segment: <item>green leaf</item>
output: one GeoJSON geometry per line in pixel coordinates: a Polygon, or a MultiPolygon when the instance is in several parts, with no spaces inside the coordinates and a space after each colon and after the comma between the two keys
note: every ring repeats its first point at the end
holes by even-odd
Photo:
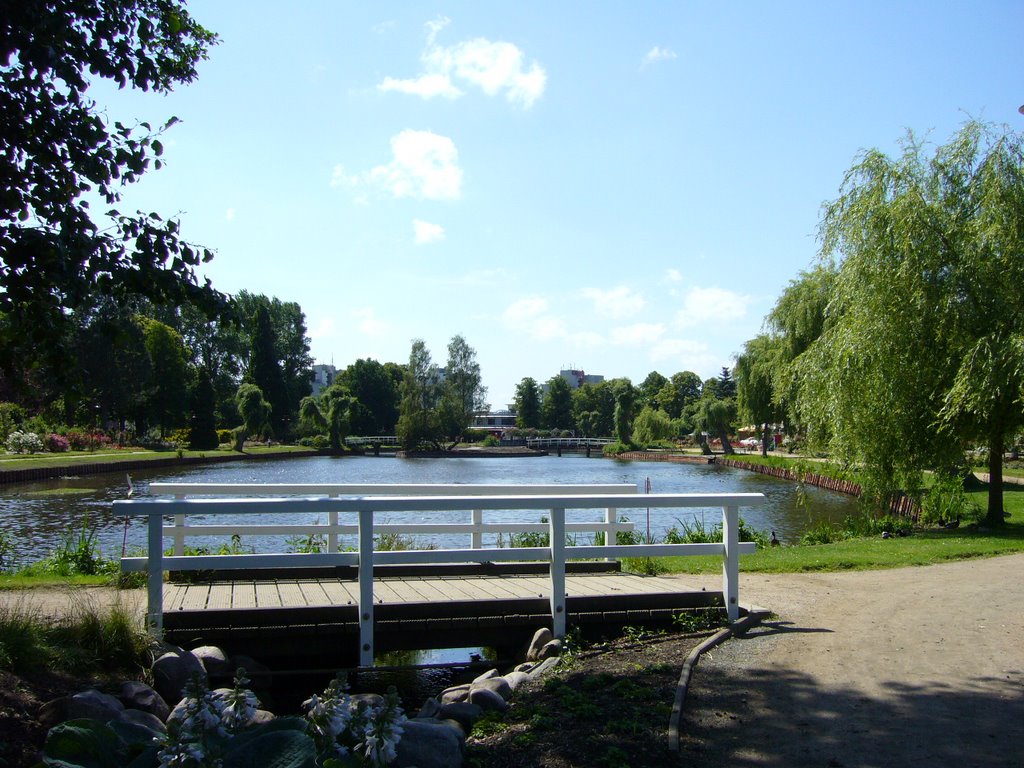
{"type": "Polygon", "coordinates": [[[124,744],[110,727],[95,720],[87,719],[79,719],[65,722],[51,729],[43,749],[44,763],[48,765],[65,765],[80,768],[120,768],[124,763],[124,744]]]}
{"type": "Polygon", "coordinates": [[[235,739],[224,757],[223,768],[315,768],[316,749],[313,740],[305,733],[294,730],[279,730],[262,733],[254,739],[246,740],[235,739]]]}

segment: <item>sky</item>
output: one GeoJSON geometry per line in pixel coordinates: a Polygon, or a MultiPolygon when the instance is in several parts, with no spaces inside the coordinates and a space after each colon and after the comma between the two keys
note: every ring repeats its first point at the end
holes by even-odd
{"type": "Polygon", "coordinates": [[[167,165],[126,189],[122,207],[180,217],[183,237],[217,252],[204,274],[224,293],[245,289],[302,305],[315,360],[342,368],[360,358],[405,363],[414,339],[423,339],[437,364],[444,365],[449,340],[458,333],[475,349],[492,408],[506,408],[524,376],[543,382],[567,367],[639,384],[649,372],[717,375],[755,335],[783,289],[817,260],[820,206],[836,197],[846,172],[865,148],[895,153],[908,130],[940,145],[971,117],[1024,130],[1023,2],[777,2],[517,3],[192,0],[191,16],[220,37],[194,82],[162,97],[97,84],[91,93],[110,118],[161,123],[172,115],[181,120],[163,136],[167,165]]]}

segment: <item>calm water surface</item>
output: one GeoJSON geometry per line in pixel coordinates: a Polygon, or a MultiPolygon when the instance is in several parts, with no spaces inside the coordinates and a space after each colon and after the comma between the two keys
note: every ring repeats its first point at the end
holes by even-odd
{"type": "MultiPolygon", "coordinates": [[[[740,470],[704,465],[612,461],[608,459],[554,456],[537,458],[439,459],[400,459],[388,457],[324,457],[229,463],[201,467],[131,473],[136,496],[149,496],[148,482],[325,483],[627,483],[643,485],[648,478],[653,492],[715,493],[760,492],[768,498],[761,508],[740,509],[747,524],[765,531],[775,530],[782,541],[794,541],[807,527],[823,520],[838,521],[855,511],[855,502],[848,497],[808,487],[804,506],[799,503],[796,484],[740,470]]],[[[78,534],[86,521],[96,529],[100,549],[108,556],[119,556],[123,546],[140,548],[145,542],[145,524],[140,518],[126,521],[113,515],[112,500],[126,498],[127,484],[124,474],[107,474],[4,487],[0,493],[0,526],[17,544],[15,559],[19,564],[42,558],[65,537],[78,534]]],[[[650,533],[660,538],[673,525],[703,521],[709,527],[721,521],[720,510],[649,510],[650,533]]],[[[619,510],[643,531],[648,527],[648,511],[642,507],[619,510]]],[[[284,551],[282,541],[242,540],[246,549],[284,551]]],[[[466,546],[466,536],[436,542],[442,546],[466,546]]],[[[424,515],[392,516],[391,520],[427,520],[424,515]]],[[[466,512],[448,518],[451,522],[465,519],[466,512]]],[[[226,524],[231,518],[219,517],[216,522],[226,524]]],[[[193,544],[216,543],[190,539],[193,544]]],[[[487,519],[501,519],[500,512],[487,519]]],[[[261,522],[285,522],[266,518],[261,522]]]]}

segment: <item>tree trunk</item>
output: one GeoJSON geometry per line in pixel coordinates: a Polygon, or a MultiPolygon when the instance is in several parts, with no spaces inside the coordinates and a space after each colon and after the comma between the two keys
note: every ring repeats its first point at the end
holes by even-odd
{"type": "Polygon", "coordinates": [[[762,457],[767,458],[769,431],[769,424],[766,422],[763,426],[761,438],[761,453],[762,457]]]}
{"type": "Polygon", "coordinates": [[[723,453],[726,455],[733,455],[735,452],[729,441],[727,431],[725,427],[719,424],[718,430],[723,449],[723,453]]]}
{"type": "Polygon", "coordinates": [[[1003,451],[1004,445],[1003,434],[1001,433],[991,435],[989,445],[989,484],[987,513],[985,521],[988,526],[1001,526],[1005,523],[1003,507],[1003,451]]]}

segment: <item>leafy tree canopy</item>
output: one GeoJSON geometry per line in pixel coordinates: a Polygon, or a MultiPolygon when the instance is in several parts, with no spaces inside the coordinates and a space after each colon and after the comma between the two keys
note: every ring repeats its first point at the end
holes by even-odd
{"type": "Polygon", "coordinates": [[[91,78],[106,78],[126,87],[165,93],[196,78],[196,66],[217,38],[193,20],[180,2],[165,0],[24,0],[4,3],[0,19],[0,251],[0,349],[4,366],[33,350],[45,350],[51,360],[62,361],[68,354],[65,331],[70,316],[98,293],[121,299],[139,294],[159,303],[194,303],[213,315],[225,308],[225,298],[197,276],[196,267],[213,257],[210,251],[182,241],[177,220],[165,220],[156,213],[124,214],[111,207],[101,221],[89,209],[90,198],[113,207],[119,200],[123,185],[136,181],[149,167],[160,168],[163,149],[158,135],[176,119],[154,129],[148,122],[132,126],[109,122],[87,94],[91,78]]]}

